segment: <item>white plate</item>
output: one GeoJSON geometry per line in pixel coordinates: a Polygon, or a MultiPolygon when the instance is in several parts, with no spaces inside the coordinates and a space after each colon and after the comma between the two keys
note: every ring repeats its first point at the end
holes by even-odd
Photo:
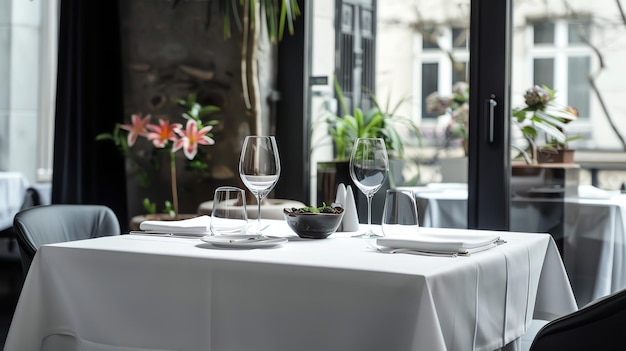
{"type": "Polygon", "coordinates": [[[226,235],[216,236],[206,235],[201,238],[202,241],[209,243],[217,247],[238,248],[257,248],[270,247],[282,244],[288,241],[286,238],[268,236],[266,237],[260,237],[253,235],[226,235]]]}

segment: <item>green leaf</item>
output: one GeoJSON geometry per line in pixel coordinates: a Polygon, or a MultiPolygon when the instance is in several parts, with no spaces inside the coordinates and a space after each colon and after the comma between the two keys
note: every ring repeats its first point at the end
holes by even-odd
{"type": "Polygon", "coordinates": [[[208,106],[201,107],[199,111],[199,116],[202,117],[206,116],[215,112],[217,112],[221,110],[219,107],[211,105],[206,105],[208,106]]]}
{"type": "Polygon", "coordinates": [[[550,124],[558,127],[563,128],[565,127],[565,123],[564,123],[560,120],[559,119],[554,117],[543,111],[539,110],[535,111],[535,115],[532,117],[539,117],[544,124],[550,124]]]}
{"type": "Polygon", "coordinates": [[[96,139],[97,141],[104,140],[115,140],[113,136],[113,134],[109,133],[103,133],[98,135],[97,134],[96,139]]]}
{"type": "Polygon", "coordinates": [[[558,142],[563,143],[567,140],[565,134],[555,127],[551,125],[544,123],[535,123],[534,126],[539,129],[540,129],[550,136],[556,139],[558,142]]]}
{"type": "Polygon", "coordinates": [[[151,214],[155,214],[156,212],[156,203],[151,202],[148,198],[144,198],[143,201],[143,206],[147,213],[151,214]]]}

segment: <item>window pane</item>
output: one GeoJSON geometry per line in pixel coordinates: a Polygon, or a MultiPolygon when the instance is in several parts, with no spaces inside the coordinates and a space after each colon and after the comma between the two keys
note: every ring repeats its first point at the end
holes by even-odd
{"type": "Polygon", "coordinates": [[[468,49],[468,42],[467,38],[468,34],[468,30],[464,28],[452,28],[452,46],[453,48],[462,49],[468,49]]]}
{"type": "Polygon", "coordinates": [[[583,38],[588,41],[592,38],[590,36],[591,29],[590,24],[588,19],[584,20],[572,22],[568,23],[568,44],[584,44],[585,40],[583,38]]]}
{"type": "Polygon", "coordinates": [[[423,63],[422,66],[422,118],[433,118],[438,116],[433,113],[428,114],[426,103],[426,97],[433,92],[438,90],[438,63],[423,63]]]}
{"type": "Polygon", "coordinates": [[[554,59],[548,58],[544,59],[533,59],[534,66],[533,79],[535,85],[545,85],[549,87],[554,87],[554,59]]]}
{"type": "Polygon", "coordinates": [[[467,64],[467,62],[456,62],[453,71],[453,84],[460,81],[468,82],[469,80],[469,74],[467,64]]]}
{"type": "Polygon", "coordinates": [[[568,104],[578,109],[579,115],[581,118],[590,116],[590,89],[588,79],[590,68],[590,57],[570,57],[568,60],[568,104]]]}
{"type": "Polygon", "coordinates": [[[547,21],[542,22],[538,22],[533,25],[534,32],[534,36],[533,40],[534,44],[553,44],[554,42],[555,26],[553,22],[547,21]]]}
{"type": "Polygon", "coordinates": [[[424,32],[422,36],[422,48],[425,49],[439,49],[439,47],[436,41],[438,37],[436,30],[433,28],[429,29],[424,30],[424,32]]]}

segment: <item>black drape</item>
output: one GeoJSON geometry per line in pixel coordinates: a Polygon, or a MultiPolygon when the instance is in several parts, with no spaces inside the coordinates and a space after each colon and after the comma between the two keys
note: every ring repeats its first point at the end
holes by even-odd
{"type": "Polygon", "coordinates": [[[113,131],[115,124],[123,121],[122,78],[118,1],[61,0],[58,65],[52,193],[52,203],[67,204],[99,204],[109,206],[117,215],[123,230],[127,229],[128,221],[124,157],[111,142],[95,140],[98,134],[113,131]]]}

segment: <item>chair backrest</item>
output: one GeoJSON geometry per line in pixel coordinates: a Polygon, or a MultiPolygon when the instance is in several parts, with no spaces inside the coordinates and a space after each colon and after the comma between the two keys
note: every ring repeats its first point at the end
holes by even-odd
{"type": "Polygon", "coordinates": [[[572,313],[552,321],[545,325],[536,335],[531,346],[530,351],[559,350],[575,351],[580,350],[613,350],[624,349],[624,341],[622,334],[626,320],[626,288],[605,297],[597,300],[572,313]]]}
{"type": "Polygon", "coordinates": [[[106,206],[96,205],[51,205],[32,207],[15,214],[13,226],[20,250],[22,266],[26,275],[36,252],[42,245],[104,236],[117,235],[121,233],[118,219],[112,210],[106,206]]]}
{"type": "Polygon", "coordinates": [[[20,208],[20,211],[29,208],[42,205],[41,204],[41,199],[38,190],[32,187],[30,187],[26,189],[26,190],[22,204],[20,208]]]}

